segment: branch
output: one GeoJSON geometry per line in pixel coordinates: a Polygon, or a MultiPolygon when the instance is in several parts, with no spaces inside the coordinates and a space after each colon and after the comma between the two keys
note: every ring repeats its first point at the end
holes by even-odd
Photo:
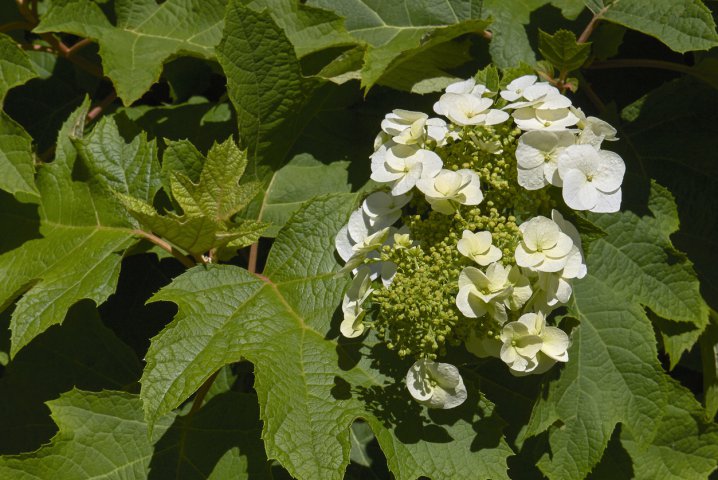
{"type": "Polygon", "coordinates": [[[156,235],[139,229],[136,229],[131,232],[148,240],[171,254],[187,268],[191,268],[195,266],[195,262],[177,250],[170,244],[156,235]]]}
{"type": "Polygon", "coordinates": [[[86,38],[79,41],[70,47],[67,52],[67,56],[68,58],[81,49],[93,43],[91,39],[87,38],[86,38]]]}
{"type": "Polygon", "coordinates": [[[16,21],[14,22],[10,22],[6,24],[0,25],[0,32],[6,32],[14,30],[30,30],[34,27],[30,23],[21,21],[16,21]]]}
{"type": "Polygon", "coordinates": [[[249,258],[248,263],[248,271],[251,273],[256,273],[257,267],[258,253],[258,249],[259,245],[257,241],[250,246],[249,258]]]}
{"type": "Polygon", "coordinates": [[[217,376],[220,370],[217,370],[200,386],[194,398],[192,406],[188,415],[193,415],[201,406],[206,395],[211,387],[217,376]]]}
{"type": "Polygon", "coordinates": [[[672,62],[659,60],[643,59],[614,59],[603,61],[595,62],[588,66],[589,69],[602,69],[625,68],[650,68],[667,70],[694,75],[697,74],[691,66],[672,62]]]}
{"type": "Polygon", "coordinates": [[[609,7],[606,6],[594,15],[581,34],[578,39],[576,43],[586,43],[591,35],[595,29],[598,23],[609,7]]]}
{"type": "Polygon", "coordinates": [[[114,90],[106,97],[96,106],[89,111],[86,117],[86,123],[89,123],[95,120],[118,96],[114,90]]]}

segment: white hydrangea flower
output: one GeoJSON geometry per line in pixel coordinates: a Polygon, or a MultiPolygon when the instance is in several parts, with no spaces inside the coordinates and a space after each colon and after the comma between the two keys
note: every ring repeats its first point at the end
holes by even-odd
{"type": "Polygon", "coordinates": [[[445,116],[451,120],[454,124],[462,126],[473,125],[495,125],[506,121],[509,117],[508,113],[501,110],[489,108],[493,105],[493,100],[489,98],[481,97],[466,93],[462,94],[456,93],[445,93],[440,97],[439,101],[434,104],[434,111],[438,114],[445,116]]]}
{"type": "Polygon", "coordinates": [[[458,369],[453,365],[446,363],[441,363],[426,359],[420,359],[411,366],[406,376],[407,387],[412,397],[422,404],[430,408],[450,409],[460,405],[467,399],[467,390],[458,369]]]}
{"type": "Polygon", "coordinates": [[[382,130],[390,136],[395,143],[407,145],[416,145],[423,146],[428,138],[433,140],[439,144],[443,141],[448,131],[445,120],[437,118],[429,118],[425,113],[399,109],[395,109],[391,113],[387,114],[381,124],[382,130]]]}
{"type": "Polygon", "coordinates": [[[574,244],[572,240],[567,234],[563,233],[557,224],[552,220],[542,216],[537,216],[521,224],[519,228],[522,233],[522,241],[516,246],[515,257],[517,265],[537,271],[550,272],[557,272],[565,267],[574,244]]]}
{"type": "Polygon", "coordinates": [[[492,317],[500,323],[504,323],[507,319],[506,309],[517,310],[531,297],[531,290],[528,279],[520,273],[519,269],[515,267],[510,268],[503,266],[500,262],[490,264],[485,273],[474,267],[465,267],[459,275],[459,291],[456,298],[456,304],[461,313],[470,318],[478,318],[488,313],[492,317]]]}
{"type": "Polygon", "coordinates": [[[511,114],[517,126],[523,130],[562,130],[576,124],[579,120],[578,116],[570,110],[571,102],[569,98],[564,96],[554,87],[544,82],[540,82],[527,87],[523,91],[523,101],[514,102],[503,108],[516,110],[511,114]]]}
{"type": "Polygon", "coordinates": [[[343,320],[340,326],[340,330],[343,335],[348,338],[354,338],[364,333],[365,327],[362,320],[366,312],[362,307],[363,303],[366,301],[373,291],[371,287],[371,273],[369,268],[365,266],[360,266],[356,275],[352,281],[348,290],[344,296],[342,304],[343,320]]]}
{"type": "Polygon", "coordinates": [[[602,150],[596,150],[592,145],[575,145],[565,148],[559,155],[558,163],[559,173],[563,182],[563,198],[567,205],[575,210],[586,210],[599,213],[617,212],[620,208],[622,195],[621,186],[625,172],[625,165],[621,157],[613,152],[602,150]]]}
{"type": "Polygon", "coordinates": [[[476,84],[475,78],[471,77],[469,79],[453,83],[447,86],[445,90],[446,93],[465,94],[470,94],[477,97],[481,97],[484,95],[488,95],[492,94],[484,84],[476,84]]]}
{"type": "Polygon", "coordinates": [[[537,355],[541,349],[542,345],[542,339],[523,322],[524,315],[518,321],[508,322],[502,329],[500,337],[503,343],[500,350],[500,358],[514,371],[527,373],[535,369],[538,365],[537,355]]]}
{"type": "Polygon", "coordinates": [[[478,205],[484,199],[480,187],[480,179],[477,173],[469,169],[463,169],[455,171],[443,169],[434,178],[422,178],[416,182],[417,188],[425,195],[427,200],[435,211],[446,214],[452,214],[456,209],[456,204],[471,205],[478,205]]]}
{"type": "MultiPolygon", "coordinates": [[[[335,247],[340,256],[346,263],[355,253],[353,249],[354,245],[363,241],[370,235],[393,224],[400,217],[400,211],[394,212],[388,207],[383,210],[375,210],[378,214],[371,216],[367,213],[366,202],[351,214],[348,223],[338,233],[335,239],[335,247]]],[[[403,201],[404,197],[397,197],[399,203],[403,201]]],[[[373,199],[372,206],[376,202],[373,199]]]]}
{"type": "Polygon", "coordinates": [[[412,197],[411,193],[395,196],[382,191],[371,193],[362,204],[362,209],[369,221],[370,226],[375,227],[377,225],[387,226],[396,222],[401,216],[401,209],[410,201],[412,197]]]}
{"type": "Polygon", "coordinates": [[[390,183],[392,187],[391,193],[396,196],[404,194],[413,188],[418,180],[422,178],[430,178],[438,174],[443,165],[441,158],[434,152],[413,146],[397,144],[390,142],[383,145],[371,156],[372,162],[371,167],[372,171],[371,178],[379,183],[390,183]]]}
{"type": "Polygon", "coordinates": [[[353,270],[363,263],[369,254],[380,249],[390,235],[395,229],[392,227],[386,227],[365,237],[364,239],[352,245],[352,254],[340,271],[341,272],[347,272],[353,270]]]}
{"type": "Polygon", "coordinates": [[[571,107],[572,111],[579,119],[577,126],[580,130],[578,143],[591,145],[598,149],[604,140],[609,141],[615,141],[619,139],[616,136],[617,130],[607,122],[596,117],[591,116],[587,117],[580,108],[571,107]]]}
{"type": "Polygon", "coordinates": [[[461,254],[467,257],[482,266],[486,266],[501,259],[502,254],[500,249],[492,244],[492,236],[490,231],[483,231],[474,233],[468,230],[463,230],[462,237],[457,243],[457,248],[461,254]]]}
{"type": "Polygon", "coordinates": [[[518,184],[529,190],[537,190],[549,184],[561,187],[562,182],[558,172],[558,155],[567,147],[575,144],[575,135],[567,130],[557,131],[535,130],[524,133],[519,139],[515,154],[518,166],[518,184]]]}
{"type": "Polygon", "coordinates": [[[526,88],[535,84],[538,78],[534,75],[525,75],[515,79],[509,83],[505,90],[500,91],[500,96],[504,99],[510,102],[514,102],[523,96],[524,91],[526,88]]]}
{"type": "Polygon", "coordinates": [[[511,368],[512,372],[525,373],[541,373],[549,368],[557,361],[564,362],[568,361],[568,349],[570,342],[567,334],[557,327],[547,326],[542,312],[523,314],[518,321],[508,323],[503,327],[501,335],[502,345],[500,355],[501,359],[511,368]]]}
{"type": "Polygon", "coordinates": [[[569,253],[569,258],[566,265],[563,270],[564,278],[572,279],[573,278],[583,278],[587,272],[587,268],[585,262],[585,256],[582,247],[582,243],[579,232],[575,226],[564,218],[562,214],[557,209],[552,209],[552,220],[559,226],[560,230],[571,238],[577,251],[569,253]]]}

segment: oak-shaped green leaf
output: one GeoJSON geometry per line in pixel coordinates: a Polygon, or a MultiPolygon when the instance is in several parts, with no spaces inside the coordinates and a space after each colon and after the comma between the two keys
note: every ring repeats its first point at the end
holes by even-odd
{"type": "Polygon", "coordinates": [[[240,248],[257,241],[268,225],[254,220],[232,219],[235,214],[246,207],[262,188],[259,182],[239,183],[247,164],[246,152],[240,150],[231,138],[222,143],[213,145],[205,159],[193,148],[182,142],[168,151],[171,159],[180,151],[188,155],[188,169],[178,160],[171,160],[180,169],[169,173],[172,196],[183,212],[179,215],[169,211],[166,215],[159,214],[152,205],[145,200],[119,191],[114,192],[129,213],[146,228],[193,255],[200,255],[214,248],[223,247],[231,243],[232,248],[240,248]],[[200,160],[203,164],[196,184],[189,175],[197,176],[192,170],[200,160]]]}
{"type": "Polygon", "coordinates": [[[218,59],[227,77],[228,94],[236,110],[240,136],[243,146],[248,149],[253,158],[262,159],[275,166],[281,165],[290,148],[311,116],[314,108],[309,100],[323,82],[317,79],[303,77],[298,59],[293,47],[286,35],[266,10],[258,12],[236,0],[229,0],[222,39],[216,50],[218,59]]]}
{"type": "Polygon", "coordinates": [[[707,50],[718,45],[718,35],[711,12],[701,0],[637,0],[627,1],[605,0],[592,0],[586,4],[590,9],[602,19],[625,26],[652,36],[664,43],[673,50],[681,53],[697,50],[707,50]]]}
{"type": "Polygon", "coordinates": [[[34,181],[34,158],[32,146],[32,138],[20,125],[7,115],[4,111],[0,110],[0,168],[3,172],[0,176],[0,189],[16,195],[23,201],[36,201],[39,194],[34,181]]]}
{"type": "Polygon", "coordinates": [[[154,140],[148,142],[146,134],[142,132],[129,143],[126,143],[120,134],[115,120],[111,117],[103,117],[87,136],[75,140],[75,145],[90,176],[109,190],[121,193],[151,202],[160,186],[159,165],[157,157],[157,146],[154,140]]]}
{"type": "Polygon", "coordinates": [[[112,81],[119,96],[125,105],[129,105],[142,96],[160,77],[163,63],[179,53],[210,59],[214,57],[214,47],[219,42],[223,24],[225,0],[170,0],[159,4],[153,0],[119,0],[114,3],[114,18],[108,18],[98,4],[90,0],[70,0],[63,2],[54,2],[34,31],[39,33],[46,32],[65,32],[93,39],[99,43],[104,72],[112,81]]]}
{"type": "Polygon", "coordinates": [[[459,409],[441,412],[427,411],[411,400],[402,381],[411,362],[402,361],[370,338],[363,343],[337,341],[338,328],[333,318],[348,280],[336,274],[339,268],[333,250],[334,237],[354,206],[356,195],[344,194],[316,198],[298,210],[279,235],[268,258],[264,276],[256,276],[243,269],[228,265],[199,266],[189,270],[155,295],[153,301],[171,301],[179,305],[179,314],[152,342],[141,384],[146,417],[150,423],[176,407],[221,366],[246,358],[255,364],[255,382],[264,424],[263,437],[269,458],[276,458],[293,476],[303,479],[340,479],[348,463],[351,445],[350,426],[357,417],[369,422],[396,478],[409,480],[423,475],[436,479],[461,478],[506,478],[506,457],[513,453],[501,437],[501,423],[490,405],[472,384],[468,401],[459,409]]]}
{"type": "Polygon", "coordinates": [[[19,124],[2,111],[3,103],[8,90],[16,86],[20,85],[37,76],[27,56],[10,37],[0,33],[0,169],[4,172],[0,176],[0,189],[20,196],[22,200],[36,201],[38,194],[34,181],[34,162],[31,137],[19,124]]]}
{"type": "MultiPolygon", "coordinates": [[[[649,206],[654,216],[639,217],[629,212],[606,215],[591,215],[591,220],[608,235],[591,242],[587,259],[589,275],[575,284],[574,300],[569,313],[581,322],[573,333],[568,362],[557,380],[549,383],[547,394],[541,397],[532,414],[527,433],[532,436],[549,428],[549,440],[553,456],[544,455],[537,464],[549,478],[584,478],[599,461],[618,422],[643,449],[661,438],[658,420],[672,400],[669,381],[658,362],[656,344],[651,323],[644,311],[644,306],[665,318],[705,327],[707,311],[698,291],[698,283],[689,263],[682,259],[669,266],[667,253],[672,250],[669,237],[677,228],[678,222],[675,204],[669,192],[654,183],[649,206]]],[[[680,395],[691,396],[688,391],[680,389],[680,395]]]]}
{"type": "Polygon", "coordinates": [[[574,33],[570,31],[561,29],[556,32],[552,35],[540,30],[539,31],[539,51],[547,61],[548,61],[561,72],[569,72],[580,68],[588,58],[590,53],[591,48],[590,43],[577,43],[576,37],[574,33]]]}
{"type": "Polygon", "coordinates": [[[309,4],[332,10],[345,17],[346,28],[357,40],[368,44],[361,73],[362,86],[368,90],[393,69],[401,69],[405,66],[410,66],[413,58],[431,48],[467,33],[481,33],[489,24],[482,9],[482,2],[471,0],[451,0],[447,2],[371,2],[364,0],[311,0],[309,4]]]}
{"type": "Polygon", "coordinates": [[[149,196],[159,184],[158,173],[154,152],[141,137],[126,145],[119,135],[104,136],[112,122],[97,125],[104,133],[83,144],[84,154],[79,156],[73,144],[80,142],[90,101],[86,101],[65,123],[59,135],[55,161],[38,168],[37,185],[40,193],[39,230],[43,238],[32,240],[0,256],[0,272],[5,280],[0,287],[0,305],[5,308],[19,296],[11,321],[12,339],[11,356],[15,354],[37,335],[52,325],[61,323],[70,307],[82,299],[89,299],[99,304],[115,291],[123,254],[135,241],[134,225],[120,203],[107,193],[110,187],[119,188],[149,196]],[[96,143],[108,139],[111,144],[101,147],[96,143]],[[83,181],[75,180],[76,173],[83,181]]]}
{"type": "Polygon", "coordinates": [[[674,380],[669,380],[668,384],[666,405],[658,417],[654,419],[657,426],[657,435],[649,445],[635,439],[629,430],[622,430],[621,442],[633,461],[633,470],[636,478],[655,479],[705,479],[718,467],[718,424],[705,422],[705,413],[698,402],[674,380]]]}
{"type": "Polygon", "coordinates": [[[16,86],[23,84],[37,75],[24,51],[19,48],[17,44],[11,37],[0,33],[0,108],[2,106],[5,96],[10,89],[16,86]]]}
{"type": "Polygon", "coordinates": [[[170,425],[173,416],[167,416],[158,422],[154,439],[148,437],[142,416],[140,399],[135,395],[117,391],[90,392],[74,389],[47,403],[59,431],[50,444],[34,452],[0,458],[0,476],[19,480],[43,478],[92,478],[137,479],[146,478],[152,452],[152,444],[170,425]]]}
{"type": "Polygon", "coordinates": [[[102,324],[97,311],[89,302],[81,302],[70,310],[63,325],[52,327],[19,353],[7,366],[0,381],[0,454],[14,454],[36,450],[41,445],[48,442],[57,429],[51,419],[45,402],[55,398],[74,387],[94,391],[104,388],[122,390],[134,387],[141,374],[141,365],[135,353],[110,330],[102,324]]]}

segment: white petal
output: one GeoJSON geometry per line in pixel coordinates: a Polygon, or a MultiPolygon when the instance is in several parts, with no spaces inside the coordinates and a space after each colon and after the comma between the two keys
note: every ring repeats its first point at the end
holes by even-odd
{"type": "Polygon", "coordinates": [[[562,177],[564,185],[562,191],[563,198],[566,204],[575,210],[591,210],[597,203],[599,195],[597,191],[586,178],[582,171],[576,170],[568,170],[562,177]]]}
{"type": "Polygon", "coordinates": [[[344,225],[339,231],[335,239],[335,246],[337,251],[339,255],[345,262],[349,260],[354,253],[352,248],[353,244],[349,235],[348,230],[348,225],[344,225]]]}
{"type": "Polygon", "coordinates": [[[427,359],[421,359],[414,363],[410,368],[406,376],[406,385],[412,397],[421,402],[429,400],[434,392],[434,388],[430,385],[430,380],[426,366],[427,359]]]}
{"type": "Polygon", "coordinates": [[[519,185],[530,191],[541,189],[549,183],[545,180],[544,168],[543,164],[537,167],[526,169],[519,167],[517,178],[519,185]]]}
{"type": "Polygon", "coordinates": [[[564,331],[556,327],[547,326],[545,327],[541,336],[543,343],[541,349],[542,352],[554,360],[564,362],[568,361],[568,357],[567,350],[570,344],[568,336],[564,331]]]}
{"type": "Polygon", "coordinates": [[[620,156],[613,152],[602,150],[598,152],[601,160],[598,166],[598,170],[594,176],[593,181],[596,188],[604,192],[612,192],[616,190],[621,186],[626,169],[625,164],[620,156]]]}
{"type": "Polygon", "coordinates": [[[620,187],[617,191],[609,193],[600,193],[597,199],[596,204],[590,211],[598,213],[611,213],[619,211],[622,198],[622,193],[620,187]]]}

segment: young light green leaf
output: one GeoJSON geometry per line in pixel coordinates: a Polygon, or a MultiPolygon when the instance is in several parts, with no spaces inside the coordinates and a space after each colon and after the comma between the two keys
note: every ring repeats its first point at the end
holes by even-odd
{"type": "Polygon", "coordinates": [[[699,0],[638,0],[626,1],[604,0],[594,0],[587,3],[588,7],[603,20],[610,21],[655,37],[673,50],[681,53],[698,50],[707,50],[718,45],[718,32],[710,10],[699,0]]]}
{"type": "Polygon", "coordinates": [[[171,425],[172,415],[167,416],[158,421],[154,439],[148,438],[145,424],[142,417],[140,399],[135,395],[117,391],[89,392],[73,389],[48,403],[52,417],[60,430],[50,443],[35,452],[0,458],[0,477],[21,480],[43,478],[88,478],[135,479],[146,478],[153,451],[152,443],[171,425]]]}
{"type": "Polygon", "coordinates": [[[127,144],[120,134],[115,120],[111,117],[103,117],[94,127],[88,135],[74,141],[76,147],[83,162],[92,178],[100,181],[102,186],[109,190],[129,195],[146,201],[151,202],[160,186],[159,165],[157,158],[157,146],[154,140],[148,141],[144,131],[127,144]]]}
{"type": "Polygon", "coordinates": [[[160,174],[164,190],[171,196],[171,180],[175,173],[179,172],[186,176],[192,182],[198,182],[206,158],[201,154],[192,142],[184,140],[172,141],[168,142],[162,157],[162,164],[160,174]]]}
{"type": "Polygon", "coordinates": [[[579,68],[585,63],[589,56],[591,49],[591,43],[577,43],[575,34],[570,31],[561,29],[551,35],[539,29],[539,51],[543,56],[547,60],[561,72],[570,72],[579,68]]]}
{"type": "Polygon", "coordinates": [[[549,384],[548,394],[540,399],[533,412],[527,434],[533,435],[548,429],[553,457],[543,456],[538,465],[549,478],[583,478],[599,460],[617,423],[621,423],[641,445],[650,445],[659,428],[655,421],[669,402],[668,379],[658,362],[654,334],[649,320],[643,310],[644,306],[666,319],[691,324],[702,330],[707,320],[707,310],[698,290],[698,283],[690,265],[684,260],[668,266],[666,250],[672,250],[669,237],[678,227],[675,203],[668,191],[654,183],[649,204],[653,216],[638,217],[629,212],[606,215],[591,215],[590,220],[607,234],[591,243],[587,259],[589,275],[575,284],[575,299],[569,311],[580,323],[573,335],[569,356],[573,360],[566,364],[559,379],[549,384]],[[557,420],[563,425],[559,428],[551,427],[557,420]],[[580,443],[584,448],[573,448],[580,443]]]}
{"type": "Polygon", "coordinates": [[[362,345],[335,342],[337,325],[331,320],[348,281],[336,275],[339,267],[333,255],[333,238],[354,206],[356,196],[345,194],[318,198],[299,209],[276,240],[261,278],[235,266],[219,265],[193,268],[156,294],[151,301],[171,301],[179,305],[179,313],[172,323],[152,341],[141,384],[146,417],[150,423],[178,405],[220,367],[245,357],[255,364],[255,383],[264,423],[263,436],[269,458],[276,458],[294,477],[340,479],[349,460],[351,423],[357,418],[367,419],[389,461],[389,467],[398,479],[411,479],[424,475],[435,479],[464,478],[506,478],[506,457],[512,453],[501,437],[501,424],[490,403],[479,397],[474,387],[464,407],[452,411],[428,413],[405,396],[402,378],[407,370],[380,372],[370,366],[380,356],[390,356],[379,361],[383,366],[402,362],[371,340],[362,345]]]}
{"type": "Polygon", "coordinates": [[[258,13],[238,0],[229,0],[222,39],[216,50],[218,59],[227,77],[227,85],[229,96],[236,110],[240,136],[243,144],[254,158],[263,158],[273,165],[281,165],[287,153],[311,115],[312,106],[308,100],[323,81],[303,77],[294,49],[288,38],[266,10],[258,13]]]}
{"type": "Polygon", "coordinates": [[[178,53],[213,59],[215,45],[219,42],[222,29],[225,2],[221,0],[170,0],[159,4],[153,0],[119,0],[114,3],[114,20],[110,20],[97,3],[90,0],[68,0],[67,2],[54,2],[34,31],[38,33],[51,32],[65,32],[92,39],[99,42],[104,72],[112,80],[118,95],[125,105],[129,105],[142,96],[160,77],[163,63],[178,53]]]}
{"type": "Polygon", "coordinates": [[[359,41],[370,45],[367,49],[361,74],[363,87],[368,90],[393,69],[401,69],[404,64],[409,65],[413,57],[433,47],[467,33],[479,33],[487,27],[490,22],[483,20],[481,3],[473,0],[453,0],[444,4],[428,3],[415,3],[396,4],[389,2],[367,2],[363,0],[346,0],[338,2],[327,0],[312,0],[310,4],[332,10],[345,17],[347,30],[359,41]]]}
{"type": "MultiPolygon", "coordinates": [[[[257,241],[268,225],[252,220],[239,220],[235,222],[230,219],[238,212],[245,208],[261,189],[260,182],[239,183],[247,164],[246,152],[240,150],[231,138],[222,143],[213,145],[205,160],[195,149],[184,144],[175,144],[181,151],[189,152],[189,163],[203,162],[197,184],[181,170],[173,172],[170,180],[172,196],[184,212],[181,216],[171,212],[161,216],[148,201],[115,190],[115,194],[130,214],[145,227],[191,254],[200,255],[212,249],[229,245],[238,249],[257,241]]],[[[176,155],[177,150],[171,149],[170,156],[176,155]]],[[[197,175],[188,169],[190,175],[197,175]]]]}
{"type": "Polygon", "coordinates": [[[37,77],[37,75],[24,51],[19,48],[17,44],[11,37],[0,33],[0,108],[2,107],[5,96],[10,89],[16,86],[21,85],[33,78],[37,77]]]}
{"type": "Polygon", "coordinates": [[[193,216],[198,216],[202,215],[218,221],[227,221],[236,213],[246,207],[249,203],[259,192],[261,185],[257,182],[239,184],[239,180],[243,175],[247,165],[247,158],[246,151],[241,151],[231,138],[222,143],[213,145],[208,154],[200,175],[198,183],[194,182],[182,172],[176,172],[171,182],[172,192],[175,199],[179,204],[186,215],[193,216]]]}

